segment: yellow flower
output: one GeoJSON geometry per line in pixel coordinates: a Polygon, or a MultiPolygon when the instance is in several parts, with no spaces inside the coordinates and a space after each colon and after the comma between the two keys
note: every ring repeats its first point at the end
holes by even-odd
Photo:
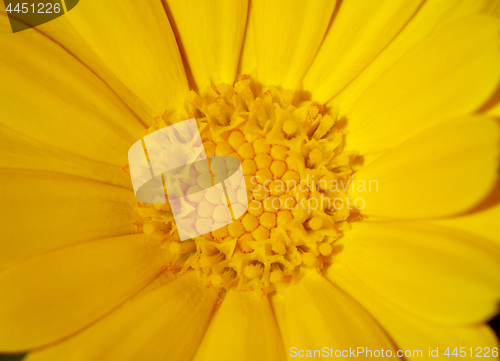
{"type": "MultiPolygon", "coordinates": [[[[500,6],[496,0],[411,0],[363,1],[233,0],[85,1],[58,20],[12,35],[4,7],[0,8],[1,125],[0,130],[2,203],[0,213],[3,236],[0,245],[0,352],[30,352],[26,360],[276,360],[303,355],[330,355],[358,348],[385,353],[412,359],[429,358],[429,350],[466,352],[466,357],[498,347],[498,339],[486,322],[497,313],[500,296],[500,213],[499,148],[500,6]],[[195,116],[208,154],[234,156],[242,161],[251,200],[247,214],[225,228],[190,241],[177,242],[169,205],[137,203],[126,168],[128,147],[149,132],[195,116]],[[322,206],[325,194],[328,199],[361,199],[358,209],[335,208],[338,204],[300,209],[301,201],[318,200],[322,206]],[[332,191],[325,188],[334,180],[353,187],[332,191]],[[308,189],[297,189],[285,183],[307,179],[308,189]]],[[[208,202],[204,212],[217,206],[208,202]]]]}

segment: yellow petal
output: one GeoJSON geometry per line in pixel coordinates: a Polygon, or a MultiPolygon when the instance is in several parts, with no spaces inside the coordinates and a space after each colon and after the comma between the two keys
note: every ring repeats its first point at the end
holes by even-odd
{"type": "Polygon", "coordinates": [[[500,117],[500,99],[497,103],[488,110],[487,114],[496,117],[500,117]]]}
{"type": "MultiPolygon", "coordinates": [[[[351,294],[351,285],[358,285],[365,288],[389,305],[434,322],[457,324],[484,322],[496,314],[498,310],[500,275],[500,248],[483,239],[460,231],[420,222],[353,222],[353,230],[348,232],[340,243],[336,246],[338,251],[334,258],[333,263],[327,270],[327,275],[331,281],[351,294]]],[[[366,294],[366,298],[356,298],[364,305],[369,303],[372,297],[366,294]]]]}
{"type": "Polygon", "coordinates": [[[201,347],[194,359],[195,361],[212,360],[284,360],[285,356],[281,336],[267,297],[253,292],[246,292],[230,291],[226,296],[221,307],[215,315],[207,331],[201,347]]]}
{"type": "Polygon", "coordinates": [[[121,307],[92,326],[68,340],[29,354],[27,361],[47,361],[68,360],[77,361],[100,360],[190,360],[196,350],[210,319],[216,298],[216,294],[202,286],[194,272],[188,272],[171,282],[143,295],[135,297],[121,307]]]}
{"type": "Polygon", "coordinates": [[[211,318],[217,294],[208,290],[200,284],[198,276],[191,274],[172,286],[167,285],[168,289],[163,292],[164,303],[152,314],[141,322],[132,332],[128,332],[122,341],[114,346],[101,360],[112,361],[116,360],[133,361],[141,359],[154,361],[173,360],[180,360],[187,361],[191,360],[201,340],[211,318]]]}
{"type": "Polygon", "coordinates": [[[61,150],[57,148],[41,142],[15,131],[5,126],[0,125],[0,168],[7,168],[31,170],[46,171],[77,176],[130,189],[132,188],[130,177],[122,168],[112,165],[95,161],[85,157],[75,155],[61,150]]]}
{"type": "Polygon", "coordinates": [[[365,215],[398,218],[427,218],[447,216],[459,213],[471,208],[490,192],[497,179],[498,143],[500,136],[498,124],[493,120],[483,117],[469,117],[448,122],[429,130],[391,150],[365,167],[361,168],[355,175],[355,179],[349,187],[351,197],[359,200],[353,202],[365,215]]]}
{"type": "Polygon", "coordinates": [[[458,216],[442,219],[433,220],[432,223],[438,224],[444,226],[462,230],[492,240],[496,242],[500,242],[500,225],[498,221],[500,218],[500,177],[499,177],[493,191],[479,204],[471,210],[458,216]]]}
{"type": "Polygon", "coordinates": [[[167,6],[170,13],[170,18],[175,29],[177,37],[184,53],[197,86],[200,91],[206,90],[208,86],[224,83],[232,84],[234,82],[245,31],[248,2],[243,0],[216,0],[212,1],[180,0],[166,0],[167,6]]]}
{"type": "Polygon", "coordinates": [[[300,356],[299,350],[310,350],[317,349],[322,350],[325,346],[328,350],[328,357],[331,357],[329,349],[338,350],[349,350],[349,346],[354,348],[361,346],[373,349],[389,349],[394,350],[394,346],[385,333],[369,314],[352,298],[320,275],[310,272],[295,285],[288,287],[285,292],[284,299],[280,300],[278,295],[274,297],[273,304],[280,328],[284,337],[286,352],[292,357],[307,357],[307,355],[300,356]]]}
{"type": "Polygon", "coordinates": [[[158,243],[142,234],[124,236],[88,242],[41,255],[0,272],[0,287],[2,294],[0,301],[0,350],[5,351],[19,351],[46,345],[67,336],[100,318],[137,292],[156,276],[165,263],[165,256],[158,243]]]}
{"type": "Polygon", "coordinates": [[[274,1],[256,0],[252,2],[254,14],[255,47],[257,64],[257,72],[258,80],[267,85],[281,86],[285,88],[296,88],[313,60],[322,41],[332,15],[336,0],[320,0],[307,2],[299,0],[280,0],[274,1]]]}
{"type": "Polygon", "coordinates": [[[248,7],[248,16],[246,25],[245,34],[240,57],[239,61],[237,74],[244,74],[251,75],[255,79],[257,78],[256,69],[255,38],[254,21],[254,15],[253,6],[248,7]]]}
{"type": "Polygon", "coordinates": [[[454,23],[438,31],[407,53],[376,81],[371,86],[359,99],[346,114],[349,129],[346,150],[356,150],[363,154],[375,153],[392,148],[414,135],[443,121],[472,112],[484,103],[495,89],[500,78],[500,20],[486,15],[478,15],[454,23]]]}
{"type": "Polygon", "coordinates": [[[494,6],[493,6],[491,10],[494,15],[499,18],[500,18],[500,2],[496,2],[494,6]]]}
{"type": "Polygon", "coordinates": [[[181,58],[174,35],[163,7],[160,1],[150,1],[142,3],[132,0],[121,1],[119,6],[112,3],[103,3],[97,0],[87,0],[79,3],[77,8],[52,23],[48,23],[38,28],[49,37],[61,44],[106,82],[146,124],[151,124],[153,117],[163,114],[167,110],[176,110],[182,107],[185,96],[189,90],[181,58]]]}
{"type": "MultiPolygon", "coordinates": [[[[0,119],[1,124],[21,133],[70,153],[121,167],[126,164],[128,148],[143,135],[144,127],[109,87],[93,73],[62,48],[33,29],[10,36],[2,36],[2,51],[0,55],[0,72],[2,76],[0,87],[0,96],[3,100],[0,119]]],[[[4,32],[10,29],[6,16],[0,13],[0,31],[4,32]]]]}
{"type": "Polygon", "coordinates": [[[340,105],[340,115],[343,115],[351,109],[354,102],[388,69],[406,53],[430,34],[452,22],[470,15],[485,12],[490,12],[492,6],[497,0],[450,0],[446,1],[436,0],[428,0],[424,2],[415,15],[401,31],[358,77],[351,82],[329,105],[340,105]]]}
{"type": "Polygon", "coordinates": [[[339,286],[355,298],[372,314],[398,345],[398,349],[404,352],[407,360],[434,359],[428,356],[431,349],[434,356],[437,348],[439,358],[448,357],[444,354],[448,348],[448,352],[451,356],[457,346],[457,353],[466,359],[472,359],[479,355],[484,355],[488,346],[490,358],[492,347],[499,347],[499,342],[494,332],[486,324],[450,325],[433,322],[414,315],[394,306],[390,299],[381,298],[379,294],[368,286],[357,282],[352,282],[345,278],[340,279],[331,271],[328,276],[338,282],[339,286]]]}
{"type": "Polygon", "coordinates": [[[422,0],[386,0],[370,2],[363,0],[351,0],[342,2],[331,26],[311,66],[302,81],[304,89],[314,94],[314,100],[324,104],[339,92],[361,72],[387,45],[405,25],[416,11],[422,0]]]}
{"type": "Polygon", "coordinates": [[[8,169],[0,169],[0,185],[2,197],[2,207],[0,207],[0,217],[2,221],[2,242],[0,242],[0,267],[4,267],[18,259],[79,242],[130,233],[134,230],[132,223],[135,217],[132,205],[136,202],[132,191],[87,179],[55,173],[8,169]]]}

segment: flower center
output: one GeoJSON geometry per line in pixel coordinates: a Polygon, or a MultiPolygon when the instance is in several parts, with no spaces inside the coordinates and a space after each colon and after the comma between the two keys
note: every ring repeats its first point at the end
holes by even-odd
{"type": "MultiPolygon", "coordinates": [[[[192,240],[181,242],[176,235],[176,227],[169,204],[151,204],[139,202],[136,209],[139,216],[138,231],[163,237],[165,249],[173,254],[169,270],[175,273],[191,269],[196,270],[207,286],[223,289],[260,290],[267,294],[301,278],[301,268],[311,267],[321,271],[325,264],[331,262],[333,243],[348,226],[348,221],[359,217],[348,205],[347,185],[352,176],[351,166],[356,155],[342,153],[344,130],[336,124],[336,119],[321,106],[309,101],[300,101],[300,93],[289,90],[281,91],[273,87],[265,89],[244,75],[234,86],[223,84],[213,88],[212,92],[202,97],[191,91],[186,100],[186,107],[190,117],[196,118],[207,156],[231,156],[240,160],[246,181],[247,192],[236,196],[248,198],[248,208],[244,215],[226,226],[192,240]]],[[[156,119],[156,125],[148,130],[149,134],[172,122],[164,117],[156,119]]],[[[211,204],[209,198],[201,211],[211,215],[217,206],[218,198],[211,204]]]]}

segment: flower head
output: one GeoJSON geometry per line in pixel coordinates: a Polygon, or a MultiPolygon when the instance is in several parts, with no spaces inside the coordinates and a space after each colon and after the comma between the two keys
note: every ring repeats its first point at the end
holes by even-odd
{"type": "MultiPolygon", "coordinates": [[[[224,360],[245,359],[274,360],[305,355],[335,357],[355,348],[358,357],[370,358],[369,352],[409,359],[428,356],[429,348],[443,354],[447,348],[493,350],[499,341],[486,322],[498,312],[500,262],[499,233],[499,136],[500,24],[498,3],[490,1],[293,1],[126,1],[120,3],[85,1],[60,18],[30,30],[1,36],[2,112],[0,133],[3,239],[0,244],[0,351],[29,352],[27,360],[224,360]],[[138,202],[134,197],[127,162],[127,149],[146,134],[194,117],[207,155],[233,157],[241,162],[248,192],[230,195],[248,201],[248,211],[228,225],[208,233],[193,219],[202,236],[180,242],[170,204],[138,202]]],[[[212,216],[222,199],[207,197],[196,211],[200,218],[212,216]]],[[[11,28],[1,8],[0,32],[11,28]]]]}

